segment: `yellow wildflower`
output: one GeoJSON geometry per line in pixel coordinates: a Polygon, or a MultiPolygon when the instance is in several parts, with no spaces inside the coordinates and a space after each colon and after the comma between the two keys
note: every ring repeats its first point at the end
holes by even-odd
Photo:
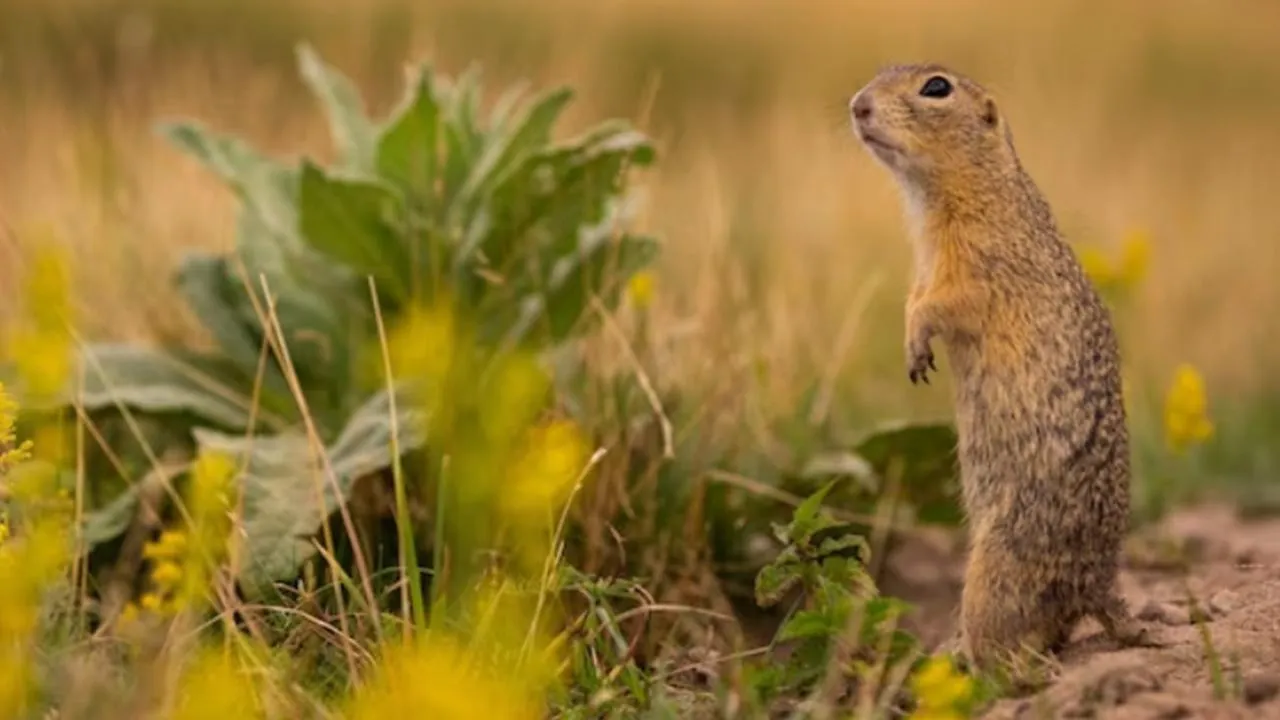
{"type": "Polygon", "coordinates": [[[481,716],[498,720],[532,720],[544,715],[536,699],[526,696],[504,677],[498,677],[477,667],[473,656],[451,640],[441,637],[415,643],[397,643],[389,646],[369,683],[355,691],[349,710],[344,716],[357,720],[394,717],[428,717],[434,720],[466,720],[481,716]]]}
{"type": "MultiPolygon", "coordinates": [[[[458,344],[456,321],[451,305],[445,303],[430,309],[414,308],[388,332],[387,345],[387,358],[391,366],[392,374],[395,378],[424,378],[430,381],[440,382],[448,375],[458,344]]],[[[381,357],[379,356],[377,377],[381,377],[381,357]]]]}
{"type": "Polygon", "coordinates": [[[1100,287],[1108,286],[1112,282],[1113,274],[1109,258],[1095,247],[1087,246],[1079,249],[1078,254],[1082,267],[1091,280],[1100,287]]]}
{"type": "Polygon", "coordinates": [[[140,613],[138,605],[132,602],[128,602],[121,611],[117,622],[121,625],[129,625],[138,621],[140,617],[140,613]]]}
{"type": "Polygon", "coordinates": [[[550,380],[529,353],[512,353],[496,358],[488,387],[476,387],[482,394],[476,398],[483,409],[481,419],[486,434],[480,440],[492,448],[499,448],[519,441],[520,435],[535,417],[550,388],[550,380]]]}
{"type": "Polygon", "coordinates": [[[262,718],[266,715],[253,680],[254,675],[229,652],[207,647],[200,650],[183,673],[177,693],[174,712],[168,716],[173,720],[226,720],[230,718],[262,718]]]}
{"type": "MultiPolygon", "coordinates": [[[[191,470],[191,482],[188,500],[193,526],[183,549],[181,580],[173,599],[175,605],[182,606],[200,602],[206,597],[212,573],[227,555],[227,543],[231,536],[234,480],[237,469],[234,459],[225,454],[200,452],[191,470]]],[[[175,538],[169,540],[175,544],[171,550],[185,544],[175,538]]]]}
{"type": "Polygon", "coordinates": [[[22,462],[30,457],[32,446],[30,441],[19,443],[16,437],[16,426],[18,406],[6,393],[4,385],[0,382],[0,473],[22,462]]]}
{"type": "Polygon", "coordinates": [[[530,431],[526,448],[516,459],[509,488],[502,496],[504,510],[512,517],[541,519],[565,500],[585,466],[588,456],[588,443],[578,427],[572,421],[557,421],[530,431]]]}
{"type": "Polygon", "coordinates": [[[160,589],[167,590],[176,587],[181,580],[183,576],[182,570],[178,564],[172,561],[162,561],[156,565],[152,571],[151,576],[152,582],[160,589]]]}
{"type": "Polygon", "coordinates": [[[4,712],[4,717],[23,717],[27,711],[32,691],[33,670],[22,654],[26,650],[18,646],[0,648],[0,712],[4,712]]]}
{"type": "Polygon", "coordinates": [[[156,560],[163,559],[174,559],[186,552],[187,542],[185,534],[181,531],[167,530],[162,532],[157,541],[146,543],[143,550],[143,556],[148,559],[156,560]]]}
{"type": "Polygon", "coordinates": [[[9,351],[27,393],[39,399],[47,399],[60,395],[72,373],[72,340],[68,324],[71,320],[70,305],[70,280],[64,255],[53,247],[45,246],[31,258],[31,270],[24,284],[24,309],[26,313],[26,326],[12,329],[9,339],[9,351]]]}
{"type": "Polygon", "coordinates": [[[1207,412],[1207,395],[1202,377],[1192,365],[1182,364],[1176,369],[1174,379],[1166,394],[1164,413],[1165,436],[1168,447],[1175,452],[1182,452],[1191,446],[1208,440],[1215,430],[1207,412]]]}
{"type": "Polygon", "coordinates": [[[917,700],[917,709],[910,717],[916,720],[935,720],[945,718],[962,718],[967,716],[966,708],[975,695],[975,684],[973,679],[959,671],[945,655],[931,657],[912,678],[911,685],[917,700]]]}
{"type": "Polygon", "coordinates": [[[631,301],[637,308],[644,309],[651,305],[654,293],[655,279],[652,271],[642,271],[634,274],[629,280],[627,286],[627,293],[631,301]]]}
{"type": "Polygon", "coordinates": [[[1151,241],[1148,233],[1140,229],[1134,229],[1128,233],[1123,243],[1121,254],[1116,270],[1116,275],[1121,278],[1123,283],[1130,286],[1137,284],[1145,277],[1151,254],[1151,241]]]}
{"type": "Polygon", "coordinates": [[[1077,253],[1081,264],[1086,273],[1097,286],[1104,289],[1110,288],[1127,289],[1137,285],[1145,277],[1151,256],[1151,243],[1149,234],[1139,228],[1128,232],[1123,240],[1118,259],[1114,260],[1095,246],[1087,246],[1079,248],[1077,253]]]}

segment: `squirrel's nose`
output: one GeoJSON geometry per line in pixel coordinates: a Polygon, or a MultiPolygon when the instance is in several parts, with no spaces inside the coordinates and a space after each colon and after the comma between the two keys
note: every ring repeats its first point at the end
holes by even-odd
{"type": "Polygon", "coordinates": [[[865,120],[871,116],[872,112],[872,105],[870,99],[866,95],[859,93],[853,97],[850,103],[850,111],[854,119],[860,121],[865,120]]]}

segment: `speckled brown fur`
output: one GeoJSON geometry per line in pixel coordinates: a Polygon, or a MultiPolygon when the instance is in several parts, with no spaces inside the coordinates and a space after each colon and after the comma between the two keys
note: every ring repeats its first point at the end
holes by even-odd
{"type": "Polygon", "coordinates": [[[1117,343],[1109,314],[1056,225],[1050,207],[1018,159],[1007,123],[990,94],[975,82],[937,65],[904,65],[884,69],[850,102],[856,132],[873,155],[892,172],[902,191],[917,266],[906,306],[906,370],[914,383],[935,366],[930,340],[938,338],[945,347],[956,382],[955,401],[964,505],[970,530],[970,554],[962,597],[958,643],[966,659],[984,667],[1025,645],[1039,652],[1061,648],[1080,619],[1093,615],[1120,644],[1140,644],[1150,638],[1130,615],[1116,588],[1119,555],[1129,519],[1130,458],[1117,343]],[[953,89],[944,98],[922,96],[923,85],[935,75],[945,78],[953,89]]]}

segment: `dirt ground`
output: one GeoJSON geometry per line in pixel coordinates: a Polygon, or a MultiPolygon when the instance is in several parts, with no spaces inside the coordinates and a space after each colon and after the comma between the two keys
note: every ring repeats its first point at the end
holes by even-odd
{"type": "MultiPolygon", "coordinates": [[[[1131,720],[1163,718],[1280,718],[1280,519],[1243,521],[1229,508],[1211,506],[1176,512],[1158,526],[1130,539],[1120,585],[1131,607],[1164,645],[1159,648],[1118,649],[1103,637],[1093,620],[1082,624],[1069,647],[1056,659],[1060,666],[1049,686],[1028,697],[1001,700],[983,716],[990,718],[1101,718],[1131,720]]],[[[910,626],[930,647],[951,633],[954,624],[960,584],[962,550],[952,542],[921,539],[897,547],[887,559],[895,577],[886,579],[881,591],[915,602],[917,608],[910,626]]]]}

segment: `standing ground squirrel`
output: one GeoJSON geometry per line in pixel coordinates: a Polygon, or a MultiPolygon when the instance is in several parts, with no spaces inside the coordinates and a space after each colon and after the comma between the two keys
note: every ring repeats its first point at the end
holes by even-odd
{"type": "Polygon", "coordinates": [[[1112,639],[1125,647],[1153,641],[1130,614],[1117,588],[1119,557],[1130,516],[1130,460],[1117,340],[1107,310],[1056,226],[1050,207],[1017,157],[1007,122],[989,93],[973,81],[934,64],[885,68],[852,98],[850,108],[861,143],[895,176],[902,191],[915,259],[915,273],[906,306],[906,369],[913,384],[936,368],[930,340],[937,335],[946,349],[956,381],[955,400],[963,503],[970,531],[970,552],[962,591],[958,648],[969,662],[985,668],[1026,646],[1038,652],[1060,650],[1081,618],[1093,615],[1112,639]]]}

